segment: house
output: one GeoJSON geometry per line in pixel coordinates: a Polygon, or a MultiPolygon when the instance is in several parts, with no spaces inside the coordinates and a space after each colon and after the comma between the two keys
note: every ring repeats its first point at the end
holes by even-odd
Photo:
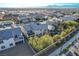
{"type": "Polygon", "coordinates": [[[24,42],[24,38],[21,32],[20,28],[16,28],[12,29],[12,30],[15,43],[17,43],[24,42]]]}
{"type": "Polygon", "coordinates": [[[2,20],[5,13],[4,12],[0,12],[0,19],[2,20]]]}
{"type": "Polygon", "coordinates": [[[47,20],[48,18],[48,16],[43,15],[45,14],[39,13],[31,13],[28,15],[32,18],[31,21],[36,21],[36,19],[41,18],[39,19],[47,20]]]}
{"type": "Polygon", "coordinates": [[[55,12],[49,15],[50,16],[55,17],[59,17],[63,16],[63,14],[58,12],[55,12]]]}
{"type": "Polygon", "coordinates": [[[13,23],[9,21],[2,21],[4,22],[0,22],[0,30],[3,30],[12,28],[12,25],[13,23]]]}
{"type": "Polygon", "coordinates": [[[18,16],[18,20],[25,20],[26,19],[26,15],[22,14],[24,15],[20,15],[18,16]]]}
{"type": "Polygon", "coordinates": [[[79,20],[79,14],[75,13],[77,14],[73,14],[73,16],[77,18],[76,20],[79,20]]]}
{"type": "Polygon", "coordinates": [[[18,16],[18,15],[9,14],[5,14],[3,17],[3,19],[13,19],[17,20],[18,16]]]}
{"type": "Polygon", "coordinates": [[[55,17],[51,18],[53,19],[49,19],[49,21],[56,22],[62,21],[62,19],[55,17]]]}
{"type": "Polygon", "coordinates": [[[40,13],[31,13],[28,15],[34,18],[38,18],[36,17],[41,18],[45,17],[45,15],[40,13]]]}
{"type": "Polygon", "coordinates": [[[13,28],[15,29],[10,29],[0,30],[0,51],[2,51],[9,48],[16,46],[16,44],[21,43],[19,42],[24,42],[24,38],[20,30],[20,28],[13,28]]]}
{"type": "Polygon", "coordinates": [[[33,34],[37,35],[42,34],[46,32],[48,32],[48,30],[54,30],[56,28],[54,26],[46,24],[42,24],[34,22],[29,22],[31,23],[25,24],[24,28],[24,32],[26,32],[28,34],[33,34]]]}
{"type": "Polygon", "coordinates": [[[0,51],[10,48],[15,46],[14,38],[13,37],[12,32],[9,28],[9,31],[8,29],[6,30],[1,30],[0,33],[0,51]]]}
{"type": "Polygon", "coordinates": [[[3,19],[3,16],[5,15],[0,14],[0,19],[3,19]]]}
{"type": "Polygon", "coordinates": [[[79,18],[75,15],[65,15],[62,17],[60,17],[60,19],[67,20],[75,20],[79,18]]]}
{"type": "Polygon", "coordinates": [[[18,20],[22,22],[22,23],[26,23],[30,21],[30,18],[24,14],[20,14],[18,17],[18,20]]]}
{"type": "Polygon", "coordinates": [[[59,18],[54,17],[50,19],[47,21],[47,24],[54,25],[56,25],[57,27],[58,23],[59,23],[63,21],[63,20],[59,18]]]}
{"type": "Polygon", "coordinates": [[[2,21],[1,23],[0,21],[0,25],[9,26],[10,26],[14,23],[11,21],[2,21]]]}

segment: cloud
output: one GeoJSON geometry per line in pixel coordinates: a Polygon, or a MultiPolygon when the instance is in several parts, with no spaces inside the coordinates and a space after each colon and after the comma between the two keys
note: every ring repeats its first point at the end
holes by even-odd
{"type": "Polygon", "coordinates": [[[71,3],[69,2],[74,3],[78,3],[79,1],[79,0],[0,0],[0,3],[71,3]]]}
{"type": "MultiPolygon", "coordinates": [[[[74,3],[77,2],[78,4],[79,0],[67,0],[69,1],[65,0],[0,0],[0,7],[35,7],[42,6],[53,5],[57,3],[72,3],[70,2],[74,3]]],[[[62,6],[64,4],[57,4],[58,6],[62,6]]]]}

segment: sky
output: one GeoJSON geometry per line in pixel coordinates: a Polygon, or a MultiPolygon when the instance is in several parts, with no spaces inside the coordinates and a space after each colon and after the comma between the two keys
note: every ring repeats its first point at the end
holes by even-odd
{"type": "Polygon", "coordinates": [[[79,0],[0,0],[0,7],[38,7],[50,5],[56,5],[54,4],[61,5],[56,3],[78,3],[79,1],[79,0]]]}

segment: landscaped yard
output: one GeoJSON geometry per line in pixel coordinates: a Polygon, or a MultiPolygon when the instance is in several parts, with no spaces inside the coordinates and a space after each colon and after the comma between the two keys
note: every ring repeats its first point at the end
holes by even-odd
{"type": "Polygon", "coordinates": [[[42,50],[50,45],[54,43],[65,36],[72,31],[75,27],[76,24],[77,26],[77,22],[73,21],[69,21],[71,20],[67,21],[63,21],[62,24],[61,22],[59,26],[61,27],[59,28],[63,30],[59,33],[51,36],[52,35],[46,34],[45,34],[39,37],[37,36],[32,37],[28,38],[28,42],[36,52],[38,52],[42,50]]]}
{"type": "Polygon", "coordinates": [[[31,37],[29,38],[29,42],[31,45],[35,50],[37,52],[45,48],[53,43],[54,42],[49,39],[50,37],[50,36],[46,34],[40,37],[31,37]]]}

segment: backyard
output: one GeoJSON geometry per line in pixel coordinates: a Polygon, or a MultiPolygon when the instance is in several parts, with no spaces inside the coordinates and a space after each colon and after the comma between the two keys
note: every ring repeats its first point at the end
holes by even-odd
{"type": "MultiPolygon", "coordinates": [[[[53,35],[55,34],[51,35],[50,36],[48,32],[48,35],[47,33],[41,36],[37,36],[31,37],[28,38],[28,42],[36,52],[38,52],[42,50],[52,44],[63,38],[73,30],[75,29],[75,27],[78,23],[76,21],[72,21],[68,20],[70,21],[66,20],[68,21],[62,21],[64,22],[60,23],[58,27],[61,29],[59,30],[63,30],[57,34],[53,35]]],[[[63,40],[62,39],[62,41],[63,41],[63,40]]]]}

